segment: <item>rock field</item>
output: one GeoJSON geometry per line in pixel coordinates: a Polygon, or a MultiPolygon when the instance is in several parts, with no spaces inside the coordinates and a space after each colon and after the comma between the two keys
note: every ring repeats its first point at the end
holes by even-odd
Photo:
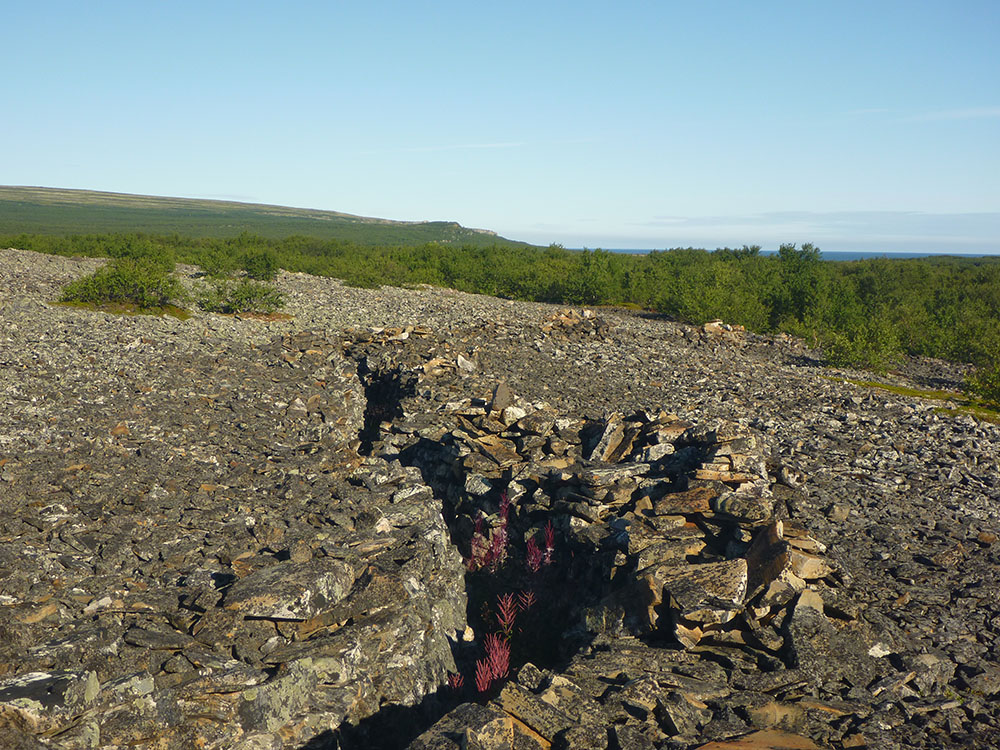
{"type": "MultiPolygon", "coordinates": [[[[825,368],[802,341],[761,336],[722,324],[695,327],[631,311],[566,309],[435,289],[352,289],[332,280],[281,272],[290,320],[194,314],[189,318],[124,316],[53,304],[62,286],[102,262],[0,249],[0,748],[186,748],[256,750],[343,748],[702,748],[706,750],[999,747],[1000,726],[1000,426],[956,412],[953,405],[851,384],[874,376],[825,368]]],[[[955,388],[963,369],[941,361],[907,361],[885,381],[918,388],[955,388]]]]}

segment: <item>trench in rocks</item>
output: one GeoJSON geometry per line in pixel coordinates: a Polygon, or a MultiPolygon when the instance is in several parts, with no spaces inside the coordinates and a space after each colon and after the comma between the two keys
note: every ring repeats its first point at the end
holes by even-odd
{"type": "MultiPolygon", "coordinates": [[[[520,401],[501,383],[485,398],[465,398],[448,383],[419,382],[414,373],[381,356],[360,367],[369,401],[365,413],[367,453],[416,470],[439,506],[453,545],[467,565],[463,577],[467,620],[473,633],[450,646],[464,685],[444,685],[415,706],[388,705],[355,726],[342,726],[327,747],[405,747],[459,703],[490,701],[528,663],[551,674],[586,672],[589,655],[628,653],[627,638],[639,647],[707,663],[752,684],[758,676],[793,668],[840,674],[845,686],[867,686],[887,668],[874,662],[862,637],[836,635],[839,661],[811,644],[812,633],[834,639],[831,617],[846,623],[855,619],[835,603],[844,580],[823,555],[825,548],[794,516],[799,493],[768,457],[767,440],[751,428],[719,419],[695,424],[658,409],[585,420],[520,401]],[[506,672],[483,690],[477,682],[478,665],[486,658],[491,637],[510,645],[506,672]]],[[[850,694],[823,678],[838,701],[850,694]]],[[[531,671],[524,684],[543,684],[543,673],[531,671]]],[[[516,712],[517,697],[503,695],[501,702],[516,712]]],[[[682,733],[674,724],[661,724],[667,737],[682,733]]]]}
{"type": "MultiPolygon", "coordinates": [[[[464,583],[467,600],[467,621],[475,633],[474,641],[452,641],[452,653],[465,685],[457,689],[446,684],[414,706],[388,704],[356,725],[344,724],[335,732],[325,732],[313,738],[301,750],[320,750],[324,748],[403,748],[452,709],[463,702],[483,702],[497,695],[506,679],[495,682],[485,694],[475,689],[476,661],[484,657],[483,636],[502,630],[496,623],[501,596],[512,597],[518,612],[510,635],[510,677],[528,661],[540,668],[558,670],[591,640],[580,620],[587,606],[594,604],[610,574],[613,552],[568,547],[556,513],[524,513],[511,501],[506,531],[509,538],[505,560],[465,572],[464,583]],[[526,558],[526,540],[532,536],[544,559],[534,571],[526,558]],[[546,564],[545,560],[545,524],[552,521],[550,533],[557,540],[546,564]]],[[[363,455],[376,454],[418,469],[439,503],[453,544],[465,561],[469,560],[477,518],[481,518],[481,534],[488,538],[497,533],[502,496],[511,479],[511,471],[491,482],[492,488],[472,502],[464,490],[466,477],[457,448],[446,442],[420,438],[397,453],[382,440],[392,429],[392,424],[404,418],[403,403],[415,396],[418,377],[384,359],[358,353],[358,375],[364,389],[366,402],[359,452],[363,455]]]]}
{"type": "MultiPolygon", "coordinates": [[[[317,737],[307,748],[403,748],[461,702],[484,702],[498,694],[507,679],[496,680],[485,693],[476,689],[476,662],[484,657],[484,636],[504,633],[500,620],[514,608],[513,625],[507,627],[510,652],[508,679],[527,663],[556,672],[562,671],[574,656],[593,642],[594,632],[602,630],[587,621],[600,611],[602,600],[635,572],[634,561],[622,568],[623,528],[602,522],[590,524],[590,536],[571,530],[571,515],[563,508],[526,507],[519,502],[536,491],[556,493],[558,480],[546,485],[514,478],[515,466],[470,494],[466,483],[484,481],[465,468],[458,445],[446,439],[404,436],[403,444],[395,445],[393,423],[405,419],[403,405],[416,394],[417,377],[396,366],[379,366],[367,358],[360,360],[359,371],[367,399],[361,451],[417,468],[439,503],[453,543],[468,566],[464,577],[468,621],[476,638],[452,643],[452,652],[464,683],[460,688],[445,685],[415,706],[387,705],[356,725],[343,725],[337,732],[317,737]],[[489,549],[494,538],[505,531],[508,539],[503,558],[484,559],[483,549],[489,549]],[[546,550],[546,526],[550,535],[551,551],[546,550]]],[[[663,648],[681,648],[669,633],[667,603],[661,609],[663,629],[644,636],[663,648]]],[[[704,529],[705,534],[717,538],[720,558],[730,534],[727,528],[704,529]]],[[[686,489],[686,478],[677,476],[678,489],[686,489]]]]}

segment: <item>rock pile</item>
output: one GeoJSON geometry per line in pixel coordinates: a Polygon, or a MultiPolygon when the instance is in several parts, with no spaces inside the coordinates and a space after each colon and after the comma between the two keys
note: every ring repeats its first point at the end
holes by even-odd
{"type": "Polygon", "coordinates": [[[548,518],[573,555],[558,557],[567,570],[550,591],[551,582],[530,574],[517,549],[493,575],[517,589],[538,590],[546,603],[564,599],[569,580],[578,582],[555,620],[571,623],[559,645],[570,655],[568,669],[541,671],[529,661],[484,710],[461,705],[414,743],[413,747],[460,747],[446,738],[472,716],[483,725],[468,728],[482,746],[503,747],[514,733],[533,746],[594,747],[629,746],[641,736],[654,745],[689,746],[700,738],[729,739],[761,727],[802,732],[826,742],[860,741],[871,713],[856,698],[895,670],[882,659],[892,648],[852,614],[858,610],[840,590],[843,574],[824,555],[825,547],[789,516],[779,496],[793,490],[775,483],[768,471],[765,439],[744,426],[717,420],[698,426],[662,411],[609,415],[598,422],[562,417],[543,404],[523,403],[501,383],[489,398],[447,402],[431,430],[419,419],[388,424],[381,447],[390,447],[440,492],[459,539],[485,520],[495,532],[501,503],[509,502],[510,537],[532,539],[548,518]],[[641,693],[630,703],[607,685],[617,683],[626,694],[641,693]],[[774,679],[770,690],[759,690],[762,671],[774,679]]]}
{"type": "MultiPolygon", "coordinates": [[[[197,313],[190,319],[123,317],[51,305],[61,285],[99,262],[0,251],[0,578],[0,747],[325,748],[396,747],[767,748],[950,748],[1000,745],[1000,598],[999,432],[995,426],[908,397],[863,389],[819,367],[801,342],[761,337],[723,324],[692,327],[622,312],[563,311],[440,290],[357,290],[299,274],[281,274],[294,321],[255,321],[197,313]],[[496,657],[481,692],[476,665],[507,642],[507,661],[496,657]]],[[[944,363],[919,362],[911,376],[940,385],[956,378],[944,363]]]]}
{"type": "Polygon", "coordinates": [[[559,311],[548,316],[541,324],[541,331],[545,334],[564,339],[581,340],[589,337],[600,339],[605,338],[611,327],[608,321],[597,315],[592,310],[567,308],[559,311]]]}

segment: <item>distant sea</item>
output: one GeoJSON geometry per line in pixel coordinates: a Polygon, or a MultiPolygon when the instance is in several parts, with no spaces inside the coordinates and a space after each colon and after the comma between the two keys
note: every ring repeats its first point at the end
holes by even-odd
{"type": "MultiPolygon", "coordinates": [[[[884,257],[891,259],[937,257],[949,256],[967,258],[999,257],[995,255],[983,254],[916,252],[839,251],[821,251],[822,260],[835,261],[850,261],[884,257]]],[[[646,254],[652,251],[645,249],[607,249],[611,252],[631,254],[646,254]]],[[[777,251],[762,250],[761,255],[775,255],[777,251]]]]}

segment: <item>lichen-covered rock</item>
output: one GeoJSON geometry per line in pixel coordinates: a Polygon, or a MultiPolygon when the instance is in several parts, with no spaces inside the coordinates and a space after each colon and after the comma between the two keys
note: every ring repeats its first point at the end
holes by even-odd
{"type": "Polygon", "coordinates": [[[307,562],[280,562],[272,566],[258,570],[235,582],[228,588],[221,602],[225,609],[237,611],[244,616],[275,620],[306,620],[334,607],[350,592],[355,580],[355,570],[342,560],[322,558],[307,562]]]}

